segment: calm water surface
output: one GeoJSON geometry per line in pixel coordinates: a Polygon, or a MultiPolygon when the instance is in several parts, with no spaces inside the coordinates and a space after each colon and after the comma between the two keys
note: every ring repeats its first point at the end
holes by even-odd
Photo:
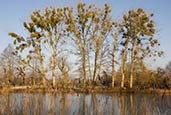
{"type": "Polygon", "coordinates": [[[163,96],[162,95],[144,94],[87,94],[89,95],[83,94],[46,94],[38,93],[34,94],[20,93],[12,93],[10,94],[1,94],[0,97],[0,115],[171,115],[171,95],[167,95],[163,96]]]}

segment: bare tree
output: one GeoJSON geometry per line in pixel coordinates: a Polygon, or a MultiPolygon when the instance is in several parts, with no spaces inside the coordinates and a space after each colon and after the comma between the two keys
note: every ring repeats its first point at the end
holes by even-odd
{"type": "Polygon", "coordinates": [[[18,64],[17,65],[16,58],[18,58],[14,55],[12,54],[16,51],[15,50],[12,46],[10,43],[3,51],[1,54],[0,58],[1,62],[0,60],[1,65],[0,63],[1,69],[3,69],[4,74],[3,78],[4,76],[5,80],[6,78],[9,84],[12,80],[12,77],[15,77],[13,76],[15,73],[15,68],[18,64]]]}
{"type": "Polygon", "coordinates": [[[61,59],[60,57],[60,62],[59,60],[57,65],[63,77],[63,83],[64,87],[67,86],[69,74],[70,68],[70,66],[67,62],[67,58],[62,57],[61,59]]]}

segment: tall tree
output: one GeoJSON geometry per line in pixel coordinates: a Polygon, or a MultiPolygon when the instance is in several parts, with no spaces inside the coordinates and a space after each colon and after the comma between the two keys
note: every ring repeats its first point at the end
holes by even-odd
{"type": "MultiPolygon", "coordinates": [[[[46,8],[44,12],[40,12],[40,10],[37,10],[32,13],[30,17],[30,22],[25,22],[23,23],[24,27],[27,31],[29,33],[28,37],[24,37],[16,34],[14,33],[9,33],[9,35],[15,38],[14,43],[15,44],[17,45],[17,49],[21,51],[25,50],[23,49],[28,49],[30,50],[29,53],[36,53],[39,57],[40,65],[42,66],[40,67],[42,78],[43,76],[43,82],[45,86],[46,72],[46,68],[44,65],[48,55],[44,55],[49,52],[51,61],[50,60],[51,66],[51,71],[53,82],[53,86],[55,86],[56,72],[55,73],[56,65],[56,59],[58,50],[59,42],[63,35],[63,27],[62,22],[63,20],[64,10],[61,8],[56,9],[52,7],[49,8],[46,8]]],[[[32,58],[30,54],[29,55],[30,59],[32,58]]]]}
{"type": "MultiPolygon", "coordinates": [[[[123,28],[123,34],[127,36],[127,40],[128,39],[130,43],[131,57],[130,75],[130,88],[132,88],[133,82],[134,64],[136,60],[136,58],[140,59],[144,59],[147,55],[153,55],[154,47],[157,45],[159,45],[158,40],[154,38],[154,35],[156,31],[154,21],[150,18],[152,18],[153,14],[148,14],[141,8],[136,9],[138,10],[130,10],[127,15],[124,15],[123,18],[124,23],[123,28]]],[[[155,52],[161,53],[159,50],[159,52],[155,50],[155,52]]]]}
{"type": "Polygon", "coordinates": [[[121,87],[124,88],[125,76],[125,64],[127,60],[128,48],[130,40],[129,37],[129,33],[127,34],[125,34],[125,27],[124,26],[126,25],[126,21],[122,20],[123,21],[119,23],[118,32],[118,34],[121,34],[118,36],[122,36],[121,37],[120,41],[119,39],[120,43],[120,47],[122,48],[121,51],[121,63],[120,67],[121,73],[121,87]]]}
{"type": "Polygon", "coordinates": [[[77,51],[77,55],[80,57],[81,61],[80,68],[81,68],[83,77],[85,83],[87,76],[87,65],[89,65],[88,71],[89,70],[91,74],[90,63],[90,56],[94,55],[93,56],[94,61],[92,62],[94,66],[93,69],[93,79],[94,81],[97,73],[97,69],[99,57],[100,53],[107,38],[111,30],[112,26],[112,22],[110,14],[111,11],[109,6],[106,3],[104,9],[98,8],[93,5],[87,5],[83,3],[78,3],[76,13],[73,13],[73,11],[71,8],[66,15],[67,22],[68,26],[67,30],[70,36],[74,42],[77,51]]]}
{"type": "Polygon", "coordinates": [[[97,68],[101,66],[102,62],[100,62],[104,59],[103,57],[103,53],[104,53],[108,50],[104,50],[107,39],[109,36],[111,32],[113,24],[111,18],[110,14],[111,10],[109,6],[106,3],[105,5],[104,12],[99,10],[100,15],[96,15],[95,18],[98,21],[96,22],[95,23],[94,31],[93,33],[92,40],[94,52],[94,66],[93,77],[93,81],[96,80],[97,74],[97,70],[101,68],[97,68]]]}

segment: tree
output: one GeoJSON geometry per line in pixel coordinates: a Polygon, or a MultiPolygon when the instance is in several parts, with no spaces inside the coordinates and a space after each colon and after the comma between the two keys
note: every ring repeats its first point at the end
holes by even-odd
{"type": "Polygon", "coordinates": [[[64,87],[66,87],[68,82],[68,80],[69,72],[71,68],[67,62],[67,58],[61,57],[63,58],[59,58],[60,62],[59,60],[57,65],[62,75],[63,79],[63,83],[64,87]]]}
{"type": "Polygon", "coordinates": [[[91,68],[90,56],[93,56],[94,61],[92,62],[94,66],[93,69],[93,80],[94,82],[97,73],[97,69],[99,57],[100,53],[103,48],[103,46],[109,34],[112,29],[112,21],[110,15],[110,11],[111,13],[110,7],[106,4],[105,3],[105,8],[103,9],[98,8],[93,5],[87,5],[83,3],[78,3],[76,13],[73,13],[73,10],[69,8],[68,7],[68,12],[66,15],[66,20],[67,18],[66,24],[68,25],[67,30],[67,31],[72,39],[74,43],[74,46],[76,50],[76,55],[79,56],[80,60],[80,67],[82,75],[83,75],[84,81],[85,82],[87,78],[87,64],[89,67],[88,69],[89,71],[91,77],[91,68]]]}
{"type": "MultiPolygon", "coordinates": [[[[28,76],[30,76],[32,81],[32,85],[35,85],[36,83],[36,79],[41,78],[41,74],[40,69],[41,65],[40,67],[39,56],[37,54],[33,53],[30,54],[32,58],[30,61],[29,65],[26,65],[30,67],[29,69],[30,75],[28,76]]],[[[39,82],[38,80],[37,82],[39,82]]]]}
{"type": "Polygon", "coordinates": [[[118,30],[118,34],[121,34],[118,36],[121,36],[120,45],[121,48],[122,46],[121,53],[121,63],[120,67],[121,73],[121,87],[124,88],[125,74],[125,64],[127,60],[127,56],[129,43],[130,39],[129,41],[129,35],[128,35],[124,33],[125,31],[125,27],[124,27],[126,24],[127,23],[123,20],[119,25],[118,30]]]}
{"type": "Polygon", "coordinates": [[[105,48],[105,44],[107,44],[107,38],[108,38],[110,33],[111,33],[113,24],[110,16],[111,9],[110,8],[106,3],[105,5],[104,12],[99,10],[100,16],[96,15],[94,18],[99,21],[96,22],[95,20],[95,25],[93,34],[92,39],[93,46],[94,52],[94,66],[93,77],[93,81],[96,80],[97,74],[96,75],[98,68],[99,70],[101,65],[102,65],[102,61],[104,60],[104,56],[103,54],[107,51],[108,51],[108,46],[107,48],[106,46],[107,50],[104,49],[105,48]],[[98,67],[99,65],[99,68],[98,67]]]}
{"type": "Polygon", "coordinates": [[[64,10],[61,8],[56,9],[52,7],[48,8],[46,8],[44,12],[40,12],[40,10],[37,10],[32,13],[30,17],[31,21],[29,22],[25,22],[23,23],[24,27],[27,31],[29,33],[28,37],[24,37],[16,34],[14,33],[9,33],[9,35],[15,38],[14,40],[14,44],[17,46],[16,49],[22,52],[25,49],[29,49],[29,51],[28,58],[31,59],[32,58],[31,55],[33,53],[38,55],[41,67],[40,68],[41,75],[43,78],[43,84],[45,85],[46,78],[46,74],[47,70],[45,66],[44,67],[45,61],[45,59],[48,59],[47,55],[44,54],[49,53],[51,61],[50,60],[51,66],[51,71],[53,82],[53,86],[55,86],[56,72],[55,73],[56,65],[56,59],[58,52],[59,43],[61,39],[63,36],[63,27],[62,23],[64,14],[64,10]]]}
{"type": "Polygon", "coordinates": [[[18,65],[17,62],[16,58],[18,58],[14,55],[15,49],[11,46],[13,45],[9,44],[8,45],[3,51],[1,54],[0,58],[1,62],[0,60],[1,65],[1,69],[3,69],[4,76],[3,76],[6,80],[7,78],[7,80],[9,84],[12,80],[12,76],[16,73],[13,72],[15,72],[14,68],[18,65]]]}
{"type": "Polygon", "coordinates": [[[171,77],[171,62],[170,62],[166,65],[165,72],[165,76],[167,77],[171,77]]]}
{"type": "Polygon", "coordinates": [[[114,35],[113,33],[113,42],[112,55],[111,53],[112,59],[111,58],[112,68],[112,75],[111,73],[112,77],[112,87],[114,87],[115,83],[114,85],[115,81],[115,61],[116,63],[115,57],[115,53],[117,49],[118,44],[117,43],[118,39],[118,35],[117,34],[119,33],[115,33],[114,35]]]}
{"type": "MultiPolygon", "coordinates": [[[[123,22],[124,24],[122,28],[123,35],[125,35],[127,40],[130,42],[130,48],[129,48],[131,51],[131,58],[130,75],[130,88],[132,88],[133,82],[134,62],[135,64],[136,59],[143,59],[148,55],[153,55],[153,52],[159,54],[159,56],[163,53],[161,52],[153,49],[157,45],[159,45],[158,40],[154,38],[154,35],[156,31],[154,21],[150,18],[152,18],[153,14],[148,14],[141,8],[136,9],[138,10],[130,10],[128,13],[128,15],[124,15],[123,18],[123,22]]],[[[156,55],[155,53],[154,55],[156,55]]]]}

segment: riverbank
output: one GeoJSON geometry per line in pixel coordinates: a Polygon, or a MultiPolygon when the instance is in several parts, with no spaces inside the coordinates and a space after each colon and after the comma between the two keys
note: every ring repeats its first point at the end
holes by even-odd
{"type": "Polygon", "coordinates": [[[155,94],[153,93],[158,94],[171,94],[171,89],[151,89],[153,88],[145,89],[131,89],[115,88],[100,86],[88,87],[84,88],[72,87],[66,88],[58,87],[54,88],[39,86],[10,86],[6,87],[0,88],[0,93],[17,93],[15,92],[20,93],[87,93],[85,94],[92,93],[142,93],[155,94]]]}

